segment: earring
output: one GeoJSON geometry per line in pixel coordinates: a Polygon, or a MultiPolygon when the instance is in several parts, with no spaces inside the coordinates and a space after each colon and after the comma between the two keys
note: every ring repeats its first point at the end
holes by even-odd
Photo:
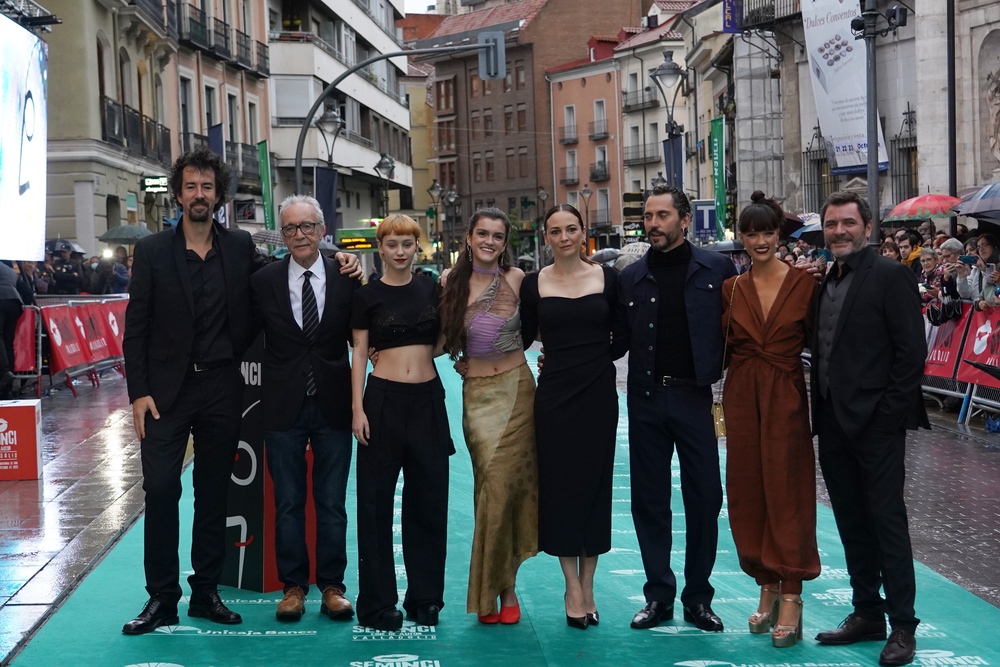
{"type": "Polygon", "coordinates": [[[471,245],[467,245],[467,250],[468,260],[471,262],[473,258],[472,253],[471,245]]]}

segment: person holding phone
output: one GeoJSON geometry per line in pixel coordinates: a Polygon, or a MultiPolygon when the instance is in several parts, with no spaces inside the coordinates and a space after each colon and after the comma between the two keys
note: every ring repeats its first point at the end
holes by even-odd
{"type": "Polygon", "coordinates": [[[958,239],[950,238],[942,243],[938,250],[940,259],[941,273],[941,285],[942,297],[949,300],[963,298],[970,298],[971,294],[968,290],[967,278],[971,271],[971,264],[966,261],[970,259],[975,262],[975,258],[963,256],[963,244],[958,239]],[[962,292],[963,288],[967,291],[963,296],[962,292]]]}
{"type": "Polygon", "coordinates": [[[923,287],[922,300],[925,304],[941,295],[941,287],[942,269],[939,263],[937,251],[932,248],[922,248],[919,259],[921,267],[921,270],[918,276],[918,283],[923,287]]]}
{"type": "Polygon", "coordinates": [[[976,241],[976,248],[978,259],[967,280],[967,290],[973,300],[974,307],[979,310],[995,306],[996,295],[994,293],[997,282],[996,273],[997,265],[1000,260],[1000,253],[998,249],[1000,242],[994,235],[987,233],[980,235],[976,241]]]}

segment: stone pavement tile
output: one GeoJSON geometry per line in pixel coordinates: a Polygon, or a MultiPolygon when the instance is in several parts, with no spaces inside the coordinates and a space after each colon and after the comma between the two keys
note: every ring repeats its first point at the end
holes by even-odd
{"type": "Polygon", "coordinates": [[[27,639],[28,633],[36,628],[46,616],[49,610],[48,605],[15,605],[5,601],[0,609],[0,657],[5,656],[2,660],[3,664],[7,664],[7,660],[10,656],[11,652],[17,649],[22,642],[27,639]]]}

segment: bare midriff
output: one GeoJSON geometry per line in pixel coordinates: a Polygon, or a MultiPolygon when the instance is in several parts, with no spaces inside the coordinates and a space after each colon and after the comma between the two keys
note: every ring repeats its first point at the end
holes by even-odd
{"type": "Polygon", "coordinates": [[[482,358],[467,358],[468,366],[466,377],[487,377],[506,372],[526,363],[526,358],[523,350],[517,350],[498,357],[482,358]]]}
{"type": "Polygon", "coordinates": [[[372,372],[372,376],[391,381],[405,383],[422,383],[435,379],[437,373],[433,359],[434,347],[430,345],[410,345],[379,350],[377,363],[372,372]]]}

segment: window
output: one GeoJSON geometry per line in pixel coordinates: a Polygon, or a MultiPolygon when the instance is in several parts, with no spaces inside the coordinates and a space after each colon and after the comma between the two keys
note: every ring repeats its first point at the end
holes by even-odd
{"type": "Polygon", "coordinates": [[[508,213],[515,211],[517,203],[516,197],[509,197],[507,200],[507,209],[508,213]]]}
{"type": "Polygon", "coordinates": [[[514,109],[513,105],[508,105],[504,107],[504,133],[508,134],[514,131],[514,109]]]}
{"type": "Polygon", "coordinates": [[[567,203],[575,208],[579,209],[579,195],[578,191],[571,191],[567,193],[567,203]]]}
{"type": "Polygon", "coordinates": [[[445,81],[439,81],[435,83],[435,109],[440,112],[449,112],[454,110],[454,80],[450,79],[445,81]]]}
{"type": "Polygon", "coordinates": [[[472,111],[470,117],[470,121],[471,139],[476,140],[481,131],[481,119],[479,111],[472,111]]]}
{"type": "Polygon", "coordinates": [[[481,88],[481,81],[478,75],[478,68],[470,71],[469,82],[469,95],[471,98],[475,98],[479,97],[481,88]]]}
{"type": "Polygon", "coordinates": [[[238,99],[236,95],[229,94],[227,98],[228,132],[229,142],[238,142],[238,121],[239,115],[238,106],[238,99]]]}
{"type": "Polygon", "coordinates": [[[279,19],[279,13],[271,8],[269,11],[269,31],[274,32],[279,31],[281,27],[281,23],[279,19]]]}
{"type": "Polygon", "coordinates": [[[658,123],[650,123],[648,127],[647,143],[652,144],[659,144],[659,138],[658,123]]]}
{"type": "Polygon", "coordinates": [[[190,133],[191,118],[190,113],[191,80],[184,77],[179,77],[180,114],[181,133],[186,134],[190,133]]]}
{"type": "Polygon", "coordinates": [[[494,128],[492,114],[492,109],[487,109],[483,111],[483,117],[484,137],[488,138],[492,136],[494,128]]]}
{"type": "Polygon", "coordinates": [[[249,144],[255,146],[258,142],[258,113],[257,104],[253,102],[247,102],[248,113],[247,136],[246,138],[249,144]]]}
{"type": "Polygon", "coordinates": [[[483,92],[484,96],[490,96],[492,93],[492,80],[486,79],[482,79],[483,92]]]}
{"type": "Polygon", "coordinates": [[[515,78],[517,90],[522,90],[526,88],[526,74],[523,60],[515,61],[515,78]]]}
{"type": "Polygon", "coordinates": [[[522,179],[528,177],[528,152],[527,147],[519,147],[519,174],[522,179]]]}
{"type": "Polygon", "coordinates": [[[486,202],[486,207],[491,208],[495,207],[495,200],[493,199],[487,199],[486,202]]]}
{"type": "Polygon", "coordinates": [[[515,178],[517,170],[516,157],[516,153],[514,148],[506,148],[506,169],[507,179],[511,179],[515,178]]]}
{"type": "Polygon", "coordinates": [[[456,169],[456,162],[453,161],[449,162],[438,162],[438,179],[444,192],[457,188],[456,169]]]}
{"type": "Polygon", "coordinates": [[[495,168],[494,151],[490,150],[485,152],[485,169],[486,181],[495,181],[495,168]]]}
{"type": "Polygon", "coordinates": [[[527,112],[525,103],[519,103],[517,106],[517,123],[519,132],[523,132],[527,131],[527,112]]]}
{"type": "Polygon", "coordinates": [[[504,80],[503,86],[503,90],[505,93],[511,91],[513,87],[513,77],[511,69],[507,68],[504,80]]]}
{"type": "Polygon", "coordinates": [[[454,152],[455,148],[455,133],[453,120],[448,120],[437,123],[437,152],[444,153],[454,152]]]}
{"type": "Polygon", "coordinates": [[[606,109],[604,100],[596,100],[594,103],[594,117],[595,121],[600,122],[606,121],[606,109]]]}
{"type": "Polygon", "coordinates": [[[643,188],[640,180],[633,180],[632,183],[632,187],[631,191],[634,192],[642,192],[643,188]]]}
{"type": "Polygon", "coordinates": [[[483,208],[483,204],[482,200],[475,200],[474,205],[474,210],[479,210],[483,208]]]}
{"type": "Polygon", "coordinates": [[[204,86],[204,92],[205,100],[204,104],[205,110],[206,130],[216,125],[217,124],[215,94],[215,89],[210,86],[204,86]]]}
{"type": "Polygon", "coordinates": [[[483,173],[482,154],[477,152],[473,154],[473,180],[477,183],[482,182],[483,178],[483,173]]]}

